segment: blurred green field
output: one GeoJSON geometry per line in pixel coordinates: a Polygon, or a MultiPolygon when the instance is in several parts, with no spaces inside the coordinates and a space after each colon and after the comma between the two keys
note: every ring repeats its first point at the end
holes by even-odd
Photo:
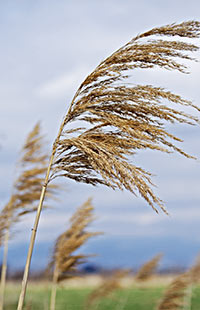
{"type": "MultiPolygon", "coordinates": [[[[164,286],[160,287],[136,288],[136,287],[120,290],[114,294],[112,299],[108,298],[103,300],[97,305],[96,305],[91,309],[100,310],[108,310],[112,309],[119,310],[151,310],[155,309],[157,303],[165,288],[164,286]]],[[[93,289],[75,288],[58,288],[57,295],[56,310],[79,310],[88,308],[89,307],[84,307],[87,296],[93,289]]],[[[29,284],[26,301],[25,310],[49,310],[50,288],[45,284],[38,283],[40,284],[29,284]]],[[[5,299],[5,310],[14,310],[17,306],[17,301],[20,289],[20,285],[12,284],[10,283],[7,287],[5,299]]],[[[200,310],[200,287],[197,288],[193,289],[192,306],[190,310],[200,310]]]]}

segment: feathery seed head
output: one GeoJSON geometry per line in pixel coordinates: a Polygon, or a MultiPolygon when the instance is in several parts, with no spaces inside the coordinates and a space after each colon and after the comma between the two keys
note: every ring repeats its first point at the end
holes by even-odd
{"type": "Polygon", "coordinates": [[[86,229],[89,224],[95,219],[93,214],[94,208],[91,203],[91,199],[88,199],[75,213],[70,220],[71,225],[64,233],[59,236],[55,244],[53,256],[48,268],[52,267],[56,268],[59,275],[58,279],[64,279],[72,273],[76,272],[77,266],[85,261],[88,255],[83,255],[81,254],[77,255],[73,253],[85,243],[88,239],[92,237],[101,234],[97,232],[88,232],[86,229]]]}
{"type": "MultiPolygon", "coordinates": [[[[47,167],[47,153],[43,150],[44,144],[44,139],[41,133],[41,128],[40,123],[37,123],[29,134],[21,151],[21,155],[19,161],[17,162],[18,174],[14,183],[11,197],[9,201],[6,206],[2,210],[0,216],[1,232],[1,236],[3,236],[6,230],[13,222],[17,222],[21,216],[27,213],[32,212],[36,210],[36,205],[40,198],[40,194],[42,186],[44,181],[44,177],[47,167]]],[[[54,193],[54,190],[59,186],[55,185],[50,185],[48,188],[47,197],[52,197],[54,193]]]]}
{"type": "Polygon", "coordinates": [[[117,289],[121,288],[121,280],[125,277],[130,273],[130,270],[117,270],[110,275],[112,276],[106,277],[104,278],[100,286],[99,286],[90,293],[86,301],[85,309],[86,308],[90,307],[100,299],[112,296],[112,295],[117,289]]]}
{"type": "Polygon", "coordinates": [[[138,192],[156,212],[158,206],[166,212],[161,200],[154,194],[152,189],[151,174],[140,167],[134,165],[130,160],[130,155],[134,155],[138,150],[150,149],[169,153],[175,151],[189,158],[194,158],[175,145],[176,140],[181,143],[181,139],[169,133],[165,127],[165,123],[183,123],[193,125],[199,123],[199,118],[171,106],[165,105],[162,101],[167,101],[171,104],[179,106],[187,106],[200,111],[199,107],[177,95],[160,87],[149,85],[139,85],[127,86],[124,82],[128,77],[130,70],[137,69],[145,69],[159,67],[164,69],[175,70],[186,72],[186,66],[182,64],[180,60],[194,60],[191,56],[191,52],[195,52],[198,48],[196,45],[184,42],[180,38],[198,38],[200,33],[200,23],[196,21],[190,21],[179,24],[173,24],[153,29],[137,36],[99,64],[95,70],[86,78],[77,91],[73,99],[68,112],[64,119],[60,129],[61,134],[56,140],[53,151],[55,155],[51,179],[61,175],[78,181],[94,185],[103,184],[112,188],[126,189],[134,193],[138,192]],[[67,130],[67,124],[78,120],[88,124],[80,128],[67,130]],[[169,40],[165,38],[177,36],[177,40],[169,40]]]}
{"type": "Polygon", "coordinates": [[[157,310],[182,310],[185,305],[186,300],[185,297],[187,293],[187,289],[191,282],[190,276],[186,273],[180,275],[173,280],[169,287],[164,294],[164,295],[161,299],[159,304],[157,308],[157,310]]]}
{"type": "Polygon", "coordinates": [[[145,281],[150,278],[157,268],[160,261],[163,255],[162,254],[158,254],[149,261],[142,266],[137,273],[135,277],[136,280],[139,281],[145,281]]]}

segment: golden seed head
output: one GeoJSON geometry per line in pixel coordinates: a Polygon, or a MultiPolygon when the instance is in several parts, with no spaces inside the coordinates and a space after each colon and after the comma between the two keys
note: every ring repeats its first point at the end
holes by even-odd
{"type": "Polygon", "coordinates": [[[155,195],[152,189],[151,173],[133,164],[130,156],[139,150],[151,149],[169,153],[175,151],[189,158],[194,158],[175,145],[175,141],[181,142],[181,139],[169,133],[165,127],[166,123],[176,123],[195,124],[200,121],[196,116],[164,104],[163,100],[167,101],[172,105],[187,106],[200,111],[199,107],[177,95],[160,87],[149,85],[136,85],[130,86],[124,83],[130,71],[136,69],[146,69],[158,67],[170,70],[177,70],[185,73],[187,69],[180,60],[194,60],[191,56],[191,52],[197,51],[198,47],[193,44],[183,42],[182,38],[198,38],[200,33],[200,23],[195,21],[190,21],[179,24],[173,24],[153,29],[137,36],[99,64],[93,72],[86,78],[77,91],[72,101],[68,112],[61,126],[61,135],[56,140],[54,147],[55,158],[51,178],[62,176],[68,177],[78,182],[82,182],[94,185],[103,184],[112,188],[126,189],[134,193],[138,192],[156,212],[158,206],[166,213],[162,200],[155,195]],[[81,121],[86,125],[76,129],[68,129],[66,125],[75,121],[81,121]],[[168,37],[176,36],[176,40],[167,40],[168,37]]]}

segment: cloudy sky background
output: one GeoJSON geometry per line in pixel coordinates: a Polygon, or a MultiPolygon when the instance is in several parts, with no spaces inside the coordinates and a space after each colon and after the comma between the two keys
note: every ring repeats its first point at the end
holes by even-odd
{"type": "MultiPolygon", "coordinates": [[[[42,121],[43,131],[47,136],[50,147],[57,133],[60,123],[74,93],[82,81],[96,66],[102,60],[137,34],[157,26],[194,19],[200,20],[200,2],[192,0],[188,2],[178,1],[120,1],[116,0],[100,1],[25,1],[1,1],[0,6],[0,112],[1,117],[0,134],[0,184],[1,208],[9,198],[13,179],[13,173],[18,154],[26,136],[38,120],[42,121]]],[[[55,238],[65,229],[72,212],[90,196],[93,198],[97,219],[90,229],[106,232],[104,236],[100,236],[86,245],[83,251],[91,253],[98,253],[99,257],[93,258],[89,261],[108,266],[137,266],[158,252],[164,252],[163,265],[189,265],[200,250],[200,207],[200,162],[186,159],[179,155],[169,155],[148,151],[141,151],[135,157],[134,161],[156,175],[153,180],[158,186],[155,191],[164,201],[171,216],[169,217],[161,213],[157,216],[143,200],[125,192],[113,191],[102,187],[94,188],[90,186],[77,184],[69,180],[64,180],[66,191],[62,193],[61,202],[57,204],[53,210],[45,211],[42,215],[32,264],[33,268],[44,266],[55,238]]],[[[133,83],[149,83],[164,87],[192,100],[195,104],[199,104],[199,81],[200,63],[188,63],[191,73],[190,75],[158,70],[145,70],[133,73],[133,83]]],[[[16,267],[23,266],[33,220],[33,216],[27,216],[22,223],[16,225],[10,245],[10,265],[14,254],[16,267]]],[[[184,149],[200,159],[200,127],[176,126],[169,129],[184,139],[184,149]]],[[[195,55],[200,59],[200,52],[195,55]]]]}

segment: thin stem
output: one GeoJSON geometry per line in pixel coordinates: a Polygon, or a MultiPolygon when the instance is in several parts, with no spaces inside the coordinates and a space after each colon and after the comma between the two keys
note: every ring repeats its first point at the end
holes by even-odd
{"type": "Polygon", "coordinates": [[[184,305],[183,310],[191,310],[192,302],[192,296],[193,284],[191,283],[188,287],[186,291],[186,293],[184,301],[184,305]]]}
{"type": "Polygon", "coordinates": [[[64,119],[60,127],[58,135],[55,141],[47,170],[45,179],[44,184],[42,188],[40,199],[34,224],[32,231],[29,247],[27,257],[22,283],[21,292],[19,298],[17,310],[22,310],[23,308],[26,292],[27,285],[29,272],[30,268],[31,259],[36,235],[39,222],[40,216],[42,209],[43,203],[45,196],[46,191],[51,169],[56,151],[57,143],[59,140],[65,123],[64,119]]]}
{"type": "Polygon", "coordinates": [[[10,237],[9,226],[11,225],[9,225],[6,231],[4,239],[4,246],[3,261],[1,273],[1,279],[0,296],[0,310],[3,310],[4,303],[5,287],[6,280],[7,262],[8,247],[9,235],[10,237]]]}
{"type": "Polygon", "coordinates": [[[51,294],[50,306],[50,310],[55,310],[56,298],[57,285],[59,273],[57,266],[55,266],[53,276],[53,280],[51,294]]]}
{"type": "Polygon", "coordinates": [[[38,207],[34,225],[32,229],[31,239],[30,242],[29,247],[26,264],[25,266],[23,279],[21,291],[19,299],[18,306],[17,310],[22,310],[24,302],[26,291],[30,266],[32,254],[35,240],[37,229],[39,222],[41,212],[46,191],[48,181],[51,167],[52,166],[53,158],[54,157],[52,153],[47,171],[44,184],[42,188],[40,199],[38,207]]]}

